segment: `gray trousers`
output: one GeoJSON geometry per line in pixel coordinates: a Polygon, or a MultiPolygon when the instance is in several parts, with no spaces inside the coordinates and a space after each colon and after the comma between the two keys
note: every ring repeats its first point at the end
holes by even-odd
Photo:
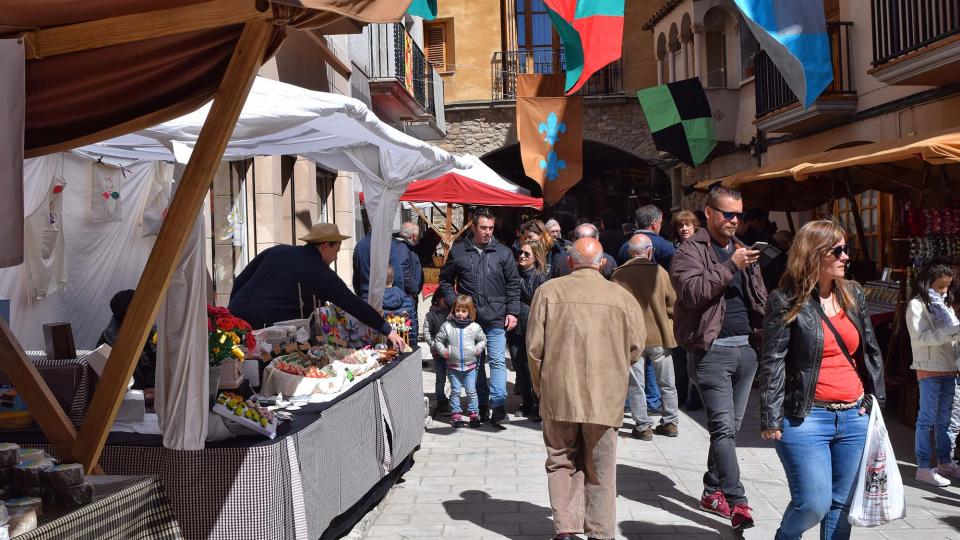
{"type": "Polygon", "coordinates": [[[757,353],[748,345],[738,346],[722,346],[714,344],[709,351],[690,354],[688,360],[690,373],[701,395],[707,417],[707,427],[710,434],[710,445],[708,455],[707,470],[703,478],[705,492],[723,491],[731,507],[739,503],[747,504],[745,490],[740,480],[740,472],[736,449],[736,437],[744,416],[751,387],[758,365],[757,353]]]}
{"type": "Polygon", "coordinates": [[[645,383],[645,362],[652,362],[656,375],[657,383],[661,391],[662,411],[661,423],[677,425],[679,418],[678,401],[673,362],[668,350],[658,346],[644,348],[642,358],[631,366],[628,387],[628,393],[630,412],[635,425],[641,431],[654,426],[654,421],[649,417],[644,389],[645,383]]]}
{"type": "Polygon", "coordinates": [[[951,442],[951,458],[955,460],[960,459],[960,453],[958,453],[956,448],[958,439],[960,436],[960,376],[956,380],[957,386],[952,408],[951,421],[948,430],[948,436],[951,442]]]}

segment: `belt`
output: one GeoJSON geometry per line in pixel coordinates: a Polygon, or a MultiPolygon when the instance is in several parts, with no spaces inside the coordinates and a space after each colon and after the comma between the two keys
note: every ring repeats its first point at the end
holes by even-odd
{"type": "Polygon", "coordinates": [[[829,411],[839,411],[852,409],[859,406],[863,398],[862,394],[855,402],[833,402],[814,400],[813,402],[813,406],[823,408],[829,411]]]}

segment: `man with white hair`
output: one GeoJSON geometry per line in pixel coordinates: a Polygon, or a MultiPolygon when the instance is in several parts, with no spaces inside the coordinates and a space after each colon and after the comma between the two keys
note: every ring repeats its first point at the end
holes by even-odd
{"type": "Polygon", "coordinates": [[[586,237],[576,241],[568,256],[572,274],[547,281],[537,289],[531,304],[527,330],[527,348],[533,386],[540,399],[540,413],[543,420],[543,435],[547,453],[546,467],[556,538],[576,538],[576,534],[586,533],[590,538],[611,539],[616,536],[616,447],[631,364],[641,356],[645,341],[645,328],[638,301],[623,288],[604,279],[599,271],[603,258],[602,247],[597,239],[586,237]]]}
{"type": "MultiPolygon", "coordinates": [[[[574,231],[574,239],[589,238],[599,239],[599,231],[596,226],[591,223],[585,223],[576,227],[574,231]]],[[[567,275],[571,272],[567,257],[560,257],[553,266],[551,270],[551,278],[567,275]]],[[[600,270],[604,277],[608,279],[612,276],[614,270],[617,266],[616,260],[609,254],[603,251],[603,258],[602,265],[600,270]]]]}
{"type": "Polygon", "coordinates": [[[399,236],[395,241],[399,246],[400,260],[403,273],[403,291],[412,300],[413,312],[409,314],[411,325],[409,337],[411,347],[416,347],[419,330],[417,310],[419,296],[424,284],[424,275],[420,258],[414,250],[420,239],[420,226],[416,223],[409,221],[402,223],[399,236]]]}
{"type": "Polygon", "coordinates": [[[555,218],[551,218],[546,221],[545,226],[549,234],[553,237],[554,241],[559,241],[565,244],[565,242],[562,238],[562,230],[560,224],[555,218]]]}
{"type": "Polygon", "coordinates": [[[631,435],[642,440],[652,440],[654,433],[675,438],[678,434],[679,410],[671,350],[676,347],[672,323],[673,309],[676,302],[676,294],[670,280],[669,273],[652,260],[653,244],[647,235],[637,233],[628,242],[628,251],[631,258],[613,273],[612,281],[622,286],[636,298],[642,309],[646,332],[646,338],[642,361],[632,365],[628,391],[631,415],[635,425],[631,435]],[[652,364],[662,401],[662,419],[656,427],[648,414],[645,391],[645,363],[652,364]]]}

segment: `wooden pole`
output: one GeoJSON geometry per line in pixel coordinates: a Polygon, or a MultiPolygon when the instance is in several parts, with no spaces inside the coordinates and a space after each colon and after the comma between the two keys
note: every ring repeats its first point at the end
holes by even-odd
{"type": "Polygon", "coordinates": [[[846,196],[849,202],[857,231],[858,243],[858,260],[868,260],[867,246],[862,218],[858,201],[856,196],[853,192],[849,177],[849,172],[844,169],[843,174],[845,182],[847,194],[846,196]]]}
{"type": "Polygon", "coordinates": [[[199,136],[196,147],[186,168],[142,275],[113,349],[88,410],[86,420],[70,453],[72,459],[81,463],[89,473],[97,463],[139,355],[157,313],[160,301],[167,288],[216,169],[219,164],[267,48],[272,25],[263,19],[246,23],[215,97],[210,111],[199,136]]]}
{"type": "Polygon", "coordinates": [[[59,452],[68,450],[77,436],[75,429],[45,382],[18,342],[4,319],[0,316],[0,367],[16,388],[18,393],[25,401],[31,414],[42,430],[49,442],[55,445],[59,452]]]}
{"type": "Polygon", "coordinates": [[[785,212],[786,217],[789,230],[792,236],[796,234],[795,224],[792,216],[792,212],[787,211],[789,212],[785,212]]]}

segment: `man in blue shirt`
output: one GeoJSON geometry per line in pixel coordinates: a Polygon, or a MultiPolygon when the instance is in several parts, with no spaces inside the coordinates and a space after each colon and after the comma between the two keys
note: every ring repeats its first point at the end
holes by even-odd
{"type": "Polygon", "coordinates": [[[299,318],[312,310],[314,298],[320,303],[329,301],[349,313],[361,322],[381,332],[392,346],[402,348],[404,344],[399,336],[376,310],[353,293],[330,266],[340,249],[342,241],[351,237],[341,234],[335,224],[319,223],[312,227],[310,233],[300,239],[308,244],[301,246],[278,245],[267,249],[254,258],[234,280],[229,309],[236,316],[247,321],[255,330],[277,322],[299,318]]]}
{"type": "MultiPolygon", "coordinates": [[[[673,244],[659,235],[662,226],[663,218],[662,212],[657,206],[650,204],[638,209],[635,214],[635,222],[637,229],[634,234],[642,233],[648,236],[652,242],[654,261],[661,265],[665,270],[670,271],[670,267],[675,248],[673,244]]],[[[618,253],[618,263],[622,264],[631,259],[628,249],[629,241],[623,243],[618,253]]]]}

